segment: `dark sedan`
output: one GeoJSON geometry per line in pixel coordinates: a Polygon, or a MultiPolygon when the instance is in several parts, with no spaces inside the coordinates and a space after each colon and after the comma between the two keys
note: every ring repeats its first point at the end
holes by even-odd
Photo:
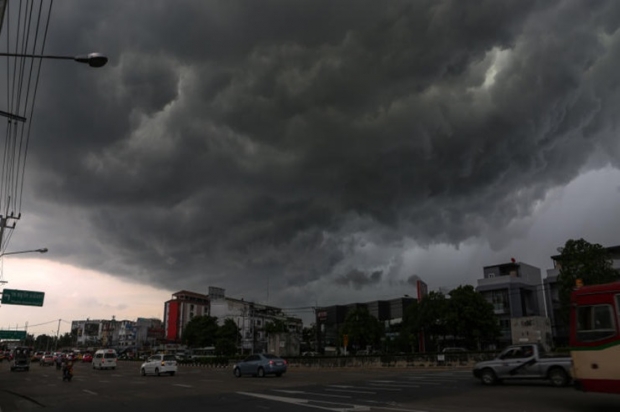
{"type": "Polygon", "coordinates": [[[242,361],[234,365],[233,372],[236,377],[240,377],[243,375],[249,375],[261,377],[271,374],[273,374],[278,377],[285,373],[287,369],[287,364],[286,360],[271,354],[255,354],[249,356],[242,361]]]}

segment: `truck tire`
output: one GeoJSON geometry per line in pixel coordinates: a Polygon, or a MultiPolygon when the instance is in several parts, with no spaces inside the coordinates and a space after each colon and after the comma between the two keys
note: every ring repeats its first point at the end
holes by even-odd
{"type": "Polygon", "coordinates": [[[493,370],[489,368],[486,368],[482,370],[481,375],[481,379],[482,383],[489,386],[494,385],[498,382],[497,376],[493,370]]]}
{"type": "Polygon", "coordinates": [[[570,379],[568,375],[563,368],[559,367],[552,367],[548,373],[548,377],[553,387],[564,387],[568,385],[570,379]]]}

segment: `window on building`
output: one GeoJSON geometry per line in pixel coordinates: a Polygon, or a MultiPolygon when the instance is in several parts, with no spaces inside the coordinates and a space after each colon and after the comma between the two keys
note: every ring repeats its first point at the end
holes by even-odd
{"type": "Polygon", "coordinates": [[[610,305],[594,305],[590,306],[581,306],[577,308],[577,325],[576,332],[578,341],[589,342],[601,340],[614,336],[616,333],[616,328],[612,306],[610,305]]]}

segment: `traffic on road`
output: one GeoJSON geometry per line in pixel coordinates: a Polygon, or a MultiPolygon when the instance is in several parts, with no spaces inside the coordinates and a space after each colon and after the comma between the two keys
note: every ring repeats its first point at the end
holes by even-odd
{"type": "Polygon", "coordinates": [[[512,380],[500,385],[486,386],[473,376],[471,368],[289,368],[283,377],[270,376],[236,379],[232,367],[218,368],[178,365],[175,375],[158,376],[154,373],[141,374],[143,363],[168,361],[164,359],[152,359],[146,362],[119,361],[115,369],[93,369],[89,363],[74,362],[72,381],[63,381],[63,373],[52,368],[32,368],[27,372],[10,372],[7,366],[0,366],[0,408],[5,412],[39,409],[70,411],[125,411],[148,410],[153,412],[175,410],[202,411],[209,404],[209,411],[246,411],[251,410],[298,411],[300,407],[332,411],[368,411],[437,412],[494,410],[511,411],[620,411],[620,398],[611,395],[582,393],[570,387],[558,388],[544,381],[512,380]]]}

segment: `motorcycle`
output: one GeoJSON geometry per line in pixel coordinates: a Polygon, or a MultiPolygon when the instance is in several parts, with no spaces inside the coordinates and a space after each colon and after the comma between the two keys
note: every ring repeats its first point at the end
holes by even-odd
{"type": "Polygon", "coordinates": [[[70,382],[73,376],[73,368],[72,364],[68,363],[63,369],[63,381],[65,381],[65,380],[70,382]]]}

